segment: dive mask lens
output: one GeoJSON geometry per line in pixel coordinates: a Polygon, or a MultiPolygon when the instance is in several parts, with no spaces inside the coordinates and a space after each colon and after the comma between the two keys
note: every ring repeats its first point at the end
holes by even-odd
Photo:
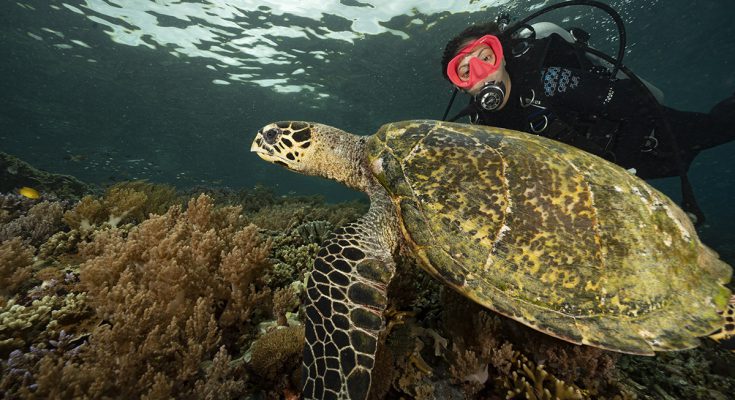
{"type": "Polygon", "coordinates": [[[462,89],[470,88],[489,75],[497,71],[502,64],[503,54],[502,46],[498,38],[493,35],[485,35],[466,46],[448,63],[447,70],[447,74],[451,82],[456,86],[462,89]],[[458,74],[458,68],[461,62],[478,48],[483,45],[488,46],[493,52],[495,56],[494,63],[485,62],[473,56],[469,61],[469,77],[464,81],[458,74]]]}

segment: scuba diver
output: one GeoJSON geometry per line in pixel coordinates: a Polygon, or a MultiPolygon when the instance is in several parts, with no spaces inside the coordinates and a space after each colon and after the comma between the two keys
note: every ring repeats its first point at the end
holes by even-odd
{"type": "Polygon", "coordinates": [[[610,6],[594,1],[569,1],[546,7],[510,27],[508,15],[501,15],[497,21],[470,26],[447,43],[442,60],[442,73],[456,88],[444,116],[445,120],[457,91],[461,90],[471,96],[470,102],[451,122],[467,115],[472,123],[506,128],[544,136],[564,142],[604,158],[630,170],[643,179],[679,176],[682,183],[683,207],[698,225],[705,218],[698,206],[686,174],[693,160],[700,151],[734,140],[735,95],[721,102],[708,113],[678,111],[661,104],[662,94],[658,89],[640,79],[621,63],[625,48],[625,31],[621,17],[610,6]],[[616,21],[620,36],[617,60],[588,46],[589,34],[578,28],[567,30],[547,22],[530,25],[526,22],[546,12],[570,5],[587,5],[603,9],[616,21]]]}

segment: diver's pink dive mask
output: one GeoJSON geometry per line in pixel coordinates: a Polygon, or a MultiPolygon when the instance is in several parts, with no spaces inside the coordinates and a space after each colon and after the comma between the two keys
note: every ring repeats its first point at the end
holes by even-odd
{"type": "Polygon", "coordinates": [[[502,64],[503,56],[502,46],[498,38],[493,35],[485,35],[466,46],[448,63],[447,70],[447,74],[451,82],[458,87],[462,89],[471,88],[491,74],[498,70],[502,64]],[[457,69],[462,60],[477,49],[481,45],[489,46],[494,53],[495,57],[495,62],[491,64],[483,61],[476,57],[472,57],[469,61],[469,77],[465,80],[461,79],[457,73],[457,69]]]}

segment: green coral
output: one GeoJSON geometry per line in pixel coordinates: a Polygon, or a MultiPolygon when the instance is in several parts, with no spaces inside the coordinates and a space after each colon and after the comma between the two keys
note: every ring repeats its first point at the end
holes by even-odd
{"type": "Polygon", "coordinates": [[[298,226],[295,230],[304,242],[319,244],[325,241],[329,233],[334,229],[330,222],[322,220],[318,220],[316,221],[312,221],[306,222],[298,226]]]}
{"type": "Polygon", "coordinates": [[[274,267],[267,272],[266,282],[273,288],[284,287],[295,281],[303,281],[306,273],[310,270],[319,248],[319,244],[331,232],[332,226],[328,221],[319,220],[306,222],[284,232],[273,236],[273,252],[271,256],[274,267]]]}
{"type": "Polygon", "coordinates": [[[282,287],[294,281],[303,280],[304,272],[311,269],[315,256],[319,249],[318,245],[312,243],[298,246],[290,245],[276,247],[274,251],[274,258],[275,262],[272,270],[268,271],[267,281],[270,287],[282,287]]]}

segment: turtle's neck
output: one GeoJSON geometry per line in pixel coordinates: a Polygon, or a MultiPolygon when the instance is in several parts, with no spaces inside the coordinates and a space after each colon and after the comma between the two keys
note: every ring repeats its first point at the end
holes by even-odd
{"type": "Polygon", "coordinates": [[[318,156],[314,156],[309,172],[314,175],[318,175],[341,182],[351,188],[368,193],[373,189],[376,182],[369,169],[366,159],[366,144],[368,137],[351,134],[334,128],[334,130],[320,133],[318,141],[314,145],[318,156]]]}

